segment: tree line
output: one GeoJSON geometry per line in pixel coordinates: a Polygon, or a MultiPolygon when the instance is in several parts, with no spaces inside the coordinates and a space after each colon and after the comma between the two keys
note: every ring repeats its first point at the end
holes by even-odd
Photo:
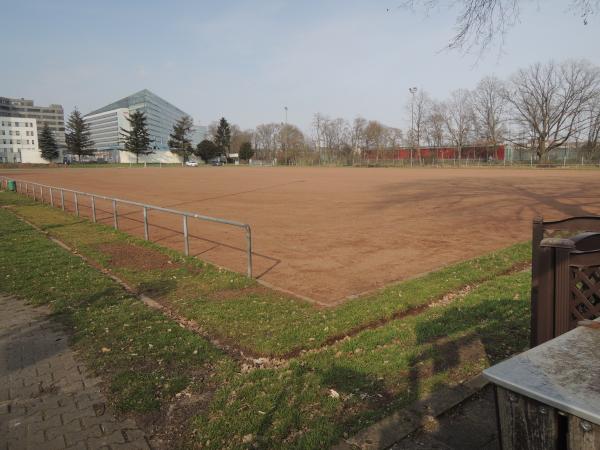
{"type": "Polygon", "coordinates": [[[446,99],[435,99],[422,89],[410,97],[405,107],[405,117],[410,125],[404,130],[360,117],[349,121],[343,118],[331,118],[319,113],[314,115],[309,134],[305,136],[298,127],[285,123],[266,123],[245,132],[247,138],[251,138],[257,159],[275,160],[282,164],[352,164],[364,158],[385,159],[389,152],[402,146],[410,151],[411,159],[421,159],[421,147],[455,147],[457,158],[462,159],[464,147],[474,145],[496,148],[503,143],[534,153],[540,162],[546,162],[552,150],[569,145],[576,147],[582,156],[591,159],[600,159],[600,69],[585,60],[537,63],[518,70],[506,80],[491,76],[484,77],[473,89],[458,89],[450,93],[446,99]]]}
{"type": "MultiPolygon", "coordinates": [[[[231,126],[225,118],[221,118],[217,124],[211,124],[210,130],[212,138],[203,140],[194,147],[191,138],[193,122],[189,116],[183,116],[174,125],[168,142],[169,150],[181,158],[184,163],[193,155],[207,162],[216,158],[231,159],[230,155],[235,152],[241,160],[248,160],[252,158],[254,152],[250,138],[235,125],[231,126]]],[[[126,118],[130,125],[129,129],[120,128],[124,151],[130,152],[136,156],[136,163],[140,161],[138,157],[155,153],[156,149],[150,136],[145,115],[142,111],[135,111],[126,118]]],[[[76,156],[81,161],[82,157],[93,156],[96,151],[94,142],[91,136],[90,127],[76,107],[69,117],[66,127],[65,140],[68,153],[76,156]]],[[[50,162],[59,156],[58,146],[55,137],[46,123],[41,133],[39,145],[42,157],[50,162]]]]}
{"type": "MultiPolygon", "coordinates": [[[[237,154],[241,160],[257,159],[286,164],[352,164],[365,158],[385,159],[387,152],[402,146],[410,150],[411,158],[421,159],[420,147],[456,147],[459,160],[466,145],[495,146],[508,143],[534,153],[540,162],[545,162],[553,149],[573,144],[588,158],[600,158],[600,69],[585,60],[569,61],[560,63],[552,62],[533,64],[517,71],[506,80],[491,76],[485,77],[472,89],[456,89],[445,99],[435,99],[422,89],[414,93],[404,107],[410,126],[404,130],[360,117],[349,121],[343,118],[331,118],[320,113],[314,114],[310,132],[306,134],[293,124],[272,122],[258,125],[255,129],[244,130],[222,118],[208,126],[209,137],[194,147],[191,142],[192,118],[182,117],[173,127],[168,144],[171,151],[186,161],[193,156],[205,161],[237,154]]],[[[154,152],[143,112],[138,111],[129,115],[130,130],[122,130],[125,150],[135,154],[137,158],[154,152]]],[[[79,157],[93,154],[94,148],[88,126],[76,108],[67,121],[66,143],[68,152],[79,157]]],[[[51,132],[44,127],[40,137],[42,156],[50,160],[58,154],[51,132]]]]}

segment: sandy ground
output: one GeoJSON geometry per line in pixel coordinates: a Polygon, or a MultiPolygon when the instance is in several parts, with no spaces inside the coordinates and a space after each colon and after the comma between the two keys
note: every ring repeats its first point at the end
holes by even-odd
{"type": "MultiPolygon", "coordinates": [[[[600,172],[593,170],[467,169],[406,169],[187,167],[183,168],[37,169],[14,171],[0,170],[1,175],[149,203],[249,223],[253,230],[255,275],[265,282],[322,304],[334,305],[349,297],[517,242],[530,238],[532,218],[539,214],[550,220],[569,215],[600,214],[600,172]]],[[[191,253],[203,259],[240,272],[246,271],[244,231],[234,228],[190,221],[191,253]]],[[[150,214],[152,240],[182,250],[181,219],[154,212],[150,214]]],[[[141,210],[121,208],[119,225],[126,231],[143,236],[141,210]]],[[[102,211],[98,217],[107,224],[112,224],[112,215],[102,211]]],[[[81,213],[90,216],[89,201],[83,200],[81,213]]],[[[98,202],[98,208],[110,212],[110,204],[98,202]]],[[[67,196],[67,208],[74,208],[67,196]]]]}

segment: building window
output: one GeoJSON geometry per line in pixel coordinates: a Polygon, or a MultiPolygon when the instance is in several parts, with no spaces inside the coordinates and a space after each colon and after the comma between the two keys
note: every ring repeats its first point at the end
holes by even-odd
{"type": "Polygon", "coordinates": [[[35,145],[35,141],[33,140],[31,141],[32,145],[35,145]]]}

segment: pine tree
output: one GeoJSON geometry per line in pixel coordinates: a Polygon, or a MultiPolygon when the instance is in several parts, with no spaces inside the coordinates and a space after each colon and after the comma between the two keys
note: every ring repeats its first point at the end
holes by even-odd
{"type": "Polygon", "coordinates": [[[254,151],[250,142],[246,141],[240,145],[239,155],[239,159],[248,161],[249,160],[253,157],[254,153],[254,151]]]}
{"type": "Polygon", "coordinates": [[[192,119],[188,116],[184,116],[176,122],[173,127],[173,131],[170,135],[170,139],[168,142],[169,147],[172,152],[182,158],[184,163],[186,163],[192,151],[191,139],[189,138],[193,124],[192,119]]]}
{"type": "Polygon", "coordinates": [[[58,145],[54,136],[47,123],[44,123],[42,131],[39,138],[39,146],[42,158],[50,162],[55,159],[59,157],[58,145]]]}
{"type": "Polygon", "coordinates": [[[140,111],[136,111],[127,118],[130,124],[131,130],[120,129],[125,140],[125,145],[124,150],[132,153],[136,155],[136,165],[139,161],[139,155],[146,155],[154,153],[150,148],[149,149],[151,141],[147,127],[145,114],[140,111]]]}
{"type": "Polygon", "coordinates": [[[91,139],[91,135],[89,129],[89,125],[84,120],[80,112],[76,107],[71,114],[67,123],[65,137],[68,152],[71,154],[77,155],[80,161],[82,156],[90,156],[94,154],[94,143],[91,139]]]}
{"type": "Polygon", "coordinates": [[[198,144],[195,152],[194,152],[196,156],[200,157],[203,161],[207,162],[212,159],[218,156],[219,152],[218,148],[212,141],[205,139],[198,144]]]}
{"type": "Polygon", "coordinates": [[[219,122],[217,129],[213,138],[214,142],[218,148],[220,152],[228,157],[230,152],[231,138],[231,129],[229,124],[226,119],[222,117],[219,122]]]}

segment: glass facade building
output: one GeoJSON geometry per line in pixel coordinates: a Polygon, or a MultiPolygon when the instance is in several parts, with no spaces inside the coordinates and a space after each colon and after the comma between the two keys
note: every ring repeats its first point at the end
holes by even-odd
{"type": "MultiPolygon", "coordinates": [[[[152,142],[151,146],[157,154],[163,151],[168,151],[169,136],[172,132],[173,126],[179,119],[188,114],[146,89],[145,89],[84,115],[84,119],[91,125],[92,137],[98,150],[123,149],[122,134],[114,130],[106,129],[104,135],[98,136],[102,120],[114,121],[117,116],[117,111],[128,110],[129,114],[139,110],[146,115],[149,134],[152,142]],[[106,113],[107,117],[101,117],[106,113]]],[[[121,118],[124,114],[118,114],[121,118]]]]}

